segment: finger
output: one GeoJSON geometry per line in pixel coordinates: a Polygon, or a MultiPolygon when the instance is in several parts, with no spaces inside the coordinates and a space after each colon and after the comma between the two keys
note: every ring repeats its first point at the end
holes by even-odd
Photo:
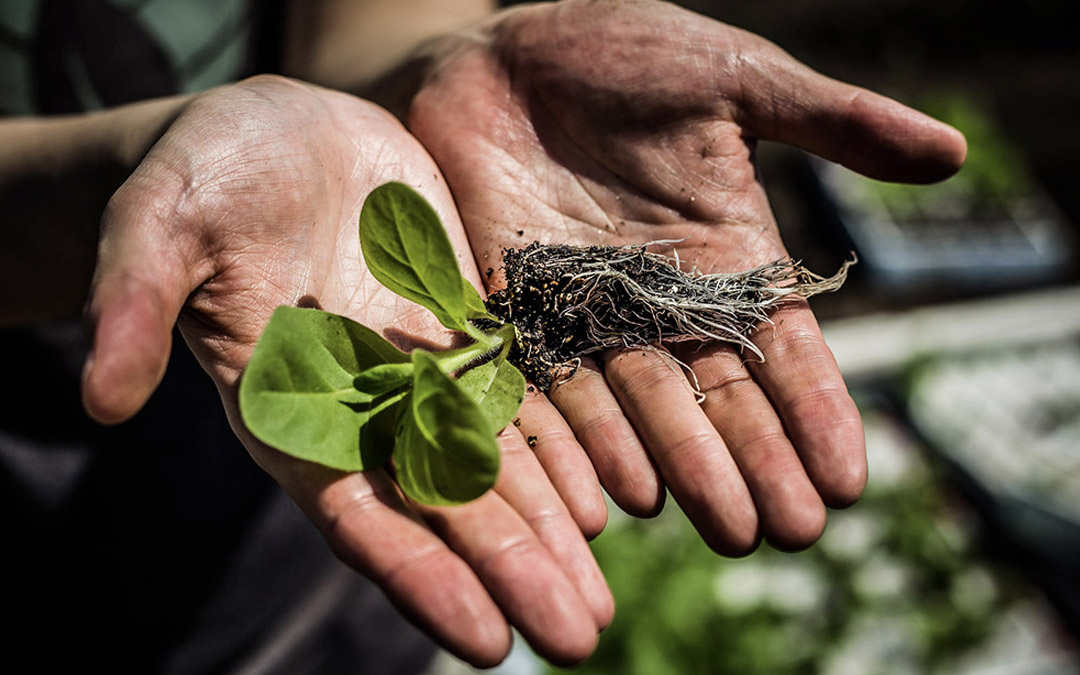
{"type": "Polygon", "coordinates": [[[598,535],[604,528],[607,518],[607,508],[595,469],[567,423],[546,397],[535,391],[527,393],[518,417],[514,423],[528,443],[551,483],[585,537],[590,539],[598,535]]]}
{"type": "Polygon", "coordinates": [[[338,558],[374,581],[401,612],[456,656],[478,667],[491,667],[504,660],[513,642],[508,623],[473,570],[403,504],[390,477],[382,470],[346,474],[297,460],[264,448],[259,463],[270,471],[320,529],[338,558]]]}
{"type": "Polygon", "coordinates": [[[750,363],[749,367],[782,419],[784,426],[812,481],[826,504],[835,507],[848,506],[860,496],[865,486],[867,473],[864,438],[860,415],[847,390],[833,356],[828,348],[813,316],[805,302],[786,304],[773,314],[773,326],[765,325],[752,338],[766,358],[763,364],[750,363]]]}
{"type": "Polygon", "coordinates": [[[549,551],[519,514],[498,494],[491,492],[474,501],[456,507],[417,507],[425,520],[474,571],[512,625],[518,629],[535,651],[557,665],[571,665],[579,662],[591,654],[596,645],[599,628],[590,608],[549,551]]]}
{"type": "Polygon", "coordinates": [[[758,542],[758,520],[752,497],[726,445],[697,403],[688,383],[676,365],[654,350],[627,350],[606,354],[605,373],[619,402],[646,445],[670,491],[710,547],[724,555],[745,555],[753,551],[758,542]]]}
{"type": "Polygon", "coordinates": [[[571,428],[592,461],[600,481],[617,505],[629,514],[640,517],[653,517],[662,509],[665,497],[664,485],[644,446],[609,388],[604,376],[591,359],[582,359],[582,364],[570,379],[554,387],[549,393],[550,398],[571,428]]]}
{"type": "MultiPolygon", "coordinates": [[[[966,153],[966,141],[958,130],[887,97],[825,77],[797,61],[777,47],[759,38],[745,34],[755,44],[746,52],[752,56],[738,61],[735,119],[754,136],[795,145],[876,179],[921,183],[941,180],[953,174],[962,166],[966,153]]],[[[731,89],[730,73],[725,73],[724,90],[731,89]]]]}
{"type": "MultiPolygon", "coordinates": [[[[523,436],[515,431],[508,430],[499,436],[502,453],[502,464],[495,490],[526,522],[562,568],[566,576],[572,581],[590,609],[597,627],[602,630],[610,623],[614,613],[614,601],[606,582],[580,530],[549,480],[523,436]]],[[[577,455],[584,459],[583,453],[577,455]]]]}
{"type": "Polygon", "coordinates": [[[84,367],[82,387],[84,406],[92,417],[103,423],[117,423],[134,415],[144,404],[161,380],[168,360],[172,328],[188,296],[199,282],[193,276],[194,265],[180,253],[178,240],[166,233],[165,186],[146,189],[129,181],[111,200],[103,218],[97,265],[87,312],[87,319],[92,341],[92,350],[84,367]]]}
{"type": "Polygon", "coordinates": [[[706,397],[702,404],[703,410],[725,441],[754,499],[764,536],[771,545],[782,550],[795,550],[806,548],[819,538],[825,527],[826,514],[824,505],[787,437],[782,423],[768,399],[744,366],[742,358],[728,345],[711,344],[703,346],[684,346],[678,354],[694,371],[700,388],[706,397]]]}

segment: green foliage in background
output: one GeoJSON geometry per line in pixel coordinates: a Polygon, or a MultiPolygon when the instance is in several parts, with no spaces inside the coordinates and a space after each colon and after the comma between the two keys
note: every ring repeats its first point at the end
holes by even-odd
{"type": "Polygon", "coordinates": [[[897,219],[917,218],[924,214],[944,214],[961,212],[968,217],[978,216],[981,211],[995,211],[1003,203],[1029,196],[1034,188],[1034,182],[1023,155],[997,122],[987,106],[968,95],[952,92],[937,92],[925,96],[915,105],[928,114],[953,126],[964,134],[968,144],[967,158],[961,171],[946,181],[930,186],[914,186],[878,181],[871,181],[874,190],[897,219]]]}
{"type": "MultiPolygon", "coordinates": [[[[863,500],[850,510],[831,513],[828,531],[816,546],[799,554],[787,554],[765,547],[746,559],[723,559],[709,550],[676,507],[670,505],[656,521],[617,519],[592,545],[615,596],[618,610],[613,624],[602,634],[596,654],[573,672],[583,675],[706,675],[710,674],[769,675],[792,673],[949,673],[957,657],[990,640],[998,616],[1017,599],[1014,582],[981,563],[970,528],[926,463],[910,453],[872,467],[872,481],[863,500]]],[[[868,426],[888,421],[867,412],[868,426]]],[[[550,673],[569,672],[551,667],[550,673]]]]}

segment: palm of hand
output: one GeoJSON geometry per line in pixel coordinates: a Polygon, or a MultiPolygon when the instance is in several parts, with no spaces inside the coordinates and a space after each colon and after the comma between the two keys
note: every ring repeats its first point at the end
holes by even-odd
{"type": "Polygon", "coordinates": [[[753,142],[733,117],[725,99],[707,88],[710,74],[665,58],[673,49],[673,41],[650,46],[647,35],[677,29],[635,22],[625,7],[602,6],[592,21],[576,15],[595,11],[572,4],[560,7],[542,7],[513,14],[494,27],[498,37],[458,46],[412,103],[407,122],[448,173],[477,258],[498,260],[499,248],[524,228],[522,239],[607,244],[641,243],[650,240],[687,238],[679,246],[680,253],[698,253],[706,269],[745,265],[749,260],[773,259],[784,253],[753,165],[753,142]]]}
{"type": "MultiPolygon", "coordinates": [[[[410,181],[431,191],[458,249],[465,245],[448,193],[437,179],[437,170],[426,154],[391,117],[377,108],[348,96],[299,86],[285,80],[249,82],[249,100],[237,100],[235,89],[229,92],[226,111],[213,97],[196,102],[161,141],[141,168],[152,180],[157,170],[173,173],[174,232],[161,233],[173,240],[186,237],[197,242],[186,250],[198,263],[199,276],[180,318],[183,335],[218,382],[231,387],[245,365],[261,329],[277,304],[314,303],[329,311],[357,317],[378,330],[393,326],[404,339],[438,338],[442,332],[422,310],[382,287],[362,264],[357,227],[362,201],[375,186],[393,179],[410,181]],[[204,142],[194,147],[187,143],[188,134],[198,134],[204,142]]],[[[129,187],[138,191],[139,173],[129,187]]]]}
{"type": "MultiPolygon", "coordinates": [[[[440,215],[456,250],[468,250],[452,201],[435,164],[419,144],[386,112],[356,98],[276,78],[258,78],[201,96],[187,107],[111,201],[106,213],[90,317],[95,326],[95,360],[85,376],[84,393],[88,409],[100,419],[117,420],[133,414],[158,383],[167,356],[170,329],[178,314],[183,337],[217,385],[234,429],[256,461],[281,484],[322,531],[340,558],[379,582],[392,599],[459,656],[487,666],[501,660],[510,644],[509,620],[542,652],[557,660],[580,660],[592,649],[598,627],[610,620],[611,598],[582,537],[516,434],[503,434],[504,469],[493,493],[452,511],[406,505],[384,469],[345,474],[294,459],[260,444],[245,430],[237,411],[237,382],[263,327],[278,304],[310,304],[355,318],[407,348],[422,342],[446,345],[449,335],[430,314],[379,285],[362,264],[357,223],[364,198],[377,185],[394,179],[418,186],[440,215]],[[534,571],[527,579],[518,579],[522,565],[534,571]]],[[[477,277],[471,261],[463,266],[466,276],[477,277]]]]}
{"type": "MultiPolygon", "coordinates": [[[[681,240],[672,248],[703,271],[737,271],[786,256],[753,162],[754,142],[760,137],[795,143],[873,175],[903,179],[944,177],[956,155],[956,135],[897,103],[821,78],[759,38],[660,3],[567,3],[516,10],[474,35],[438,46],[441,58],[409,109],[406,123],[439,162],[454,193],[480,269],[497,268],[501,248],[531,242],[634,244],[663,239],[681,240]]],[[[708,542],[719,551],[740,554],[753,549],[762,533],[778,546],[796,548],[810,544],[824,528],[825,505],[846,505],[858,496],[866,478],[860,419],[808,309],[800,303],[776,313],[776,324],[754,337],[767,359],[764,364],[744,364],[740,356],[719,344],[676,352],[692,366],[708,399],[699,409],[678,371],[654,353],[606,354],[603,374],[587,370],[552,392],[552,398],[573,428],[615,501],[631,512],[649,514],[660,507],[665,482],[708,542]]],[[[536,448],[558,485],[561,467],[575,465],[575,448],[566,442],[536,448]]]]}

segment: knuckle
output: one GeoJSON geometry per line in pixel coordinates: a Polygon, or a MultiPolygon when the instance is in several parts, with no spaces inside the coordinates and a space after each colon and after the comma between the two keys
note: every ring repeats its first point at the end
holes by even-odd
{"type": "Polygon", "coordinates": [[[662,453],[665,457],[676,458],[689,454],[695,454],[715,447],[720,438],[713,430],[699,430],[674,439],[667,443],[662,453]]]}
{"type": "Polygon", "coordinates": [[[718,372],[714,371],[708,373],[708,379],[703,379],[699,372],[699,381],[702,386],[702,391],[707,398],[711,396],[728,398],[733,396],[739,391],[748,385],[754,385],[753,380],[749,372],[742,368],[731,368],[718,372]]]}
{"type": "Polygon", "coordinates": [[[493,573],[494,568],[503,567],[514,569],[529,569],[544,556],[544,552],[538,540],[534,536],[521,534],[506,538],[486,554],[480,557],[474,565],[474,569],[481,572],[482,576],[493,573]]]}
{"type": "Polygon", "coordinates": [[[621,410],[616,407],[605,407],[592,410],[589,416],[577,422],[574,429],[580,438],[590,438],[610,436],[612,431],[620,429],[625,422],[625,418],[621,410]]]}

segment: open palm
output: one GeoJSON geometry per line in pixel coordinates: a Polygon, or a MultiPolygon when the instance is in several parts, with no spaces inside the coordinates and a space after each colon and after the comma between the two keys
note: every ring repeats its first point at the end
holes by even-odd
{"type": "MultiPolygon", "coordinates": [[[[441,217],[457,250],[469,251],[451,197],[430,157],[390,114],[354,97],[278,78],[259,78],[201,95],[186,107],[111,201],[105,215],[89,318],[94,327],[94,356],[85,373],[84,395],[89,412],[102,421],[120,421],[135,413],[156,386],[168,357],[170,331],[177,318],[185,340],[217,385],[232,425],[256,461],[287,490],[324,534],[339,557],[375,580],[400,608],[456,654],[482,666],[499,662],[509,648],[511,623],[543,654],[558,662],[578,661],[589,653],[612,612],[610,595],[581,535],[518,432],[502,434],[503,470],[495,491],[468,505],[452,508],[422,508],[405,502],[384,469],[347,474],[296,460],[259,443],[245,429],[237,413],[237,384],[263,327],[277,305],[313,305],[360,320],[406,349],[420,344],[446,346],[449,336],[428,312],[381,287],[363,265],[356,226],[363,200],[376,185],[392,180],[407,182],[426,194],[441,217]]],[[[476,282],[476,268],[465,254],[463,272],[476,282]]]]}
{"type": "MultiPolygon", "coordinates": [[[[959,168],[965,149],[963,138],[954,130],[886,98],[821,77],[763,39],[666,4],[649,1],[598,2],[572,1],[519,8],[496,16],[478,30],[430,44],[425,78],[405,114],[406,123],[439,163],[455,197],[479,267],[495,269],[490,281],[497,286],[501,249],[534,241],[591,244],[632,244],[671,239],[679,257],[704,271],[737,271],[786,256],[753,159],[757,138],[791,143],[880,179],[937,181],[959,168]]],[[[654,351],[610,352],[550,393],[613,499],[632,514],[655,514],[668,487],[712,548],[727,554],[749,553],[763,536],[782,549],[812,544],[825,526],[825,506],[843,506],[857,498],[865,483],[865,456],[860,418],[805,302],[784,307],[753,338],[767,360],[749,364],[732,348],[716,344],[682,346],[675,355],[691,366],[707,398],[700,407],[679,368],[654,351]]],[[[602,495],[574,438],[557,427],[532,426],[537,453],[584,529],[602,519],[602,495]]]]}

